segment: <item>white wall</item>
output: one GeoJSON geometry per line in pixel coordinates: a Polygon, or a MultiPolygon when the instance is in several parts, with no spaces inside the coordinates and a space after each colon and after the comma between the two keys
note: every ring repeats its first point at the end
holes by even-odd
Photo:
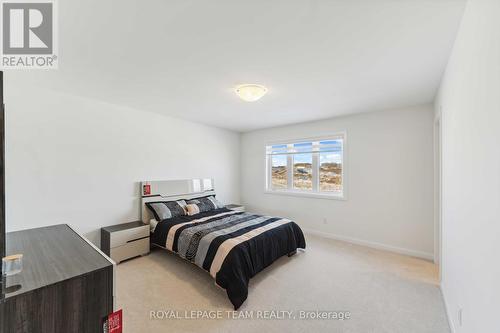
{"type": "Polygon", "coordinates": [[[451,323],[456,332],[498,332],[500,328],[500,124],[500,0],[469,0],[440,91],[436,104],[438,112],[442,107],[443,151],[443,244],[442,288],[451,323]],[[460,325],[458,313],[462,307],[462,325],[460,325]]]}
{"type": "Polygon", "coordinates": [[[385,248],[432,259],[433,251],[433,108],[429,105],[404,109],[370,113],[250,132],[242,135],[241,182],[241,195],[243,203],[252,211],[289,217],[297,221],[303,228],[368,245],[385,248]],[[348,200],[344,201],[265,194],[265,145],[274,141],[311,137],[347,130],[347,146],[348,200]]]}
{"type": "Polygon", "coordinates": [[[71,224],[95,243],[99,242],[99,227],[136,220],[140,218],[140,180],[160,180],[205,177],[214,177],[219,198],[225,202],[239,202],[239,156],[240,134],[164,116],[77,97],[22,87],[11,81],[6,73],[6,165],[7,231],[30,228],[61,223],[71,224]]]}

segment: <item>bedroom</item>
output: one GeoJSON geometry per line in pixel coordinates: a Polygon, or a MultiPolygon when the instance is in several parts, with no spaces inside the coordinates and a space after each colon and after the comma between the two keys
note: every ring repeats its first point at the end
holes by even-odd
{"type": "MultiPolygon", "coordinates": [[[[23,64],[2,61],[5,118],[5,215],[2,219],[2,257],[7,256],[2,286],[1,325],[3,332],[102,332],[103,318],[120,310],[123,332],[159,331],[172,332],[286,331],[385,332],[492,332],[498,329],[498,262],[499,174],[498,142],[500,67],[500,4],[495,0],[215,1],[149,1],[147,6],[138,1],[71,1],[53,2],[51,43],[35,22],[38,15],[28,16],[28,45],[38,38],[52,49],[54,64],[39,63],[40,68],[20,68],[23,64]],[[90,270],[105,277],[99,288],[82,282],[89,294],[57,293],[59,298],[42,294],[57,286],[87,275],[90,270]],[[43,321],[25,317],[12,304],[27,304],[43,321]],[[63,321],[67,300],[73,300],[73,320],[63,321]],[[37,228],[68,224],[51,236],[37,228]],[[81,254],[65,239],[81,239],[81,254]],[[48,311],[44,296],[53,301],[57,313],[48,311]],[[170,202],[155,208],[147,208],[150,201],[170,202]],[[239,276],[223,279],[225,269],[239,276]],[[22,263],[21,273],[6,271],[22,263]],[[51,323],[40,329],[34,322],[51,323]]],[[[3,60],[16,37],[2,34],[3,60]]],[[[15,30],[16,14],[11,14],[9,29],[15,30]]],[[[14,1],[2,1],[4,14],[14,1]]],[[[33,13],[47,18],[38,6],[33,13]]],[[[30,6],[10,9],[17,14],[30,6]]]]}

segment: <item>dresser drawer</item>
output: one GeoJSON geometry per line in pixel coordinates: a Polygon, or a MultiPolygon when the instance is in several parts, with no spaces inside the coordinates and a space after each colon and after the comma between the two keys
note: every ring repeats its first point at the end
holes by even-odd
{"type": "Polygon", "coordinates": [[[117,247],[111,248],[110,253],[110,257],[117,263],[130,258],[149,253],[150,247],[149,237],[146,238],[130,242],[124,245],[117,247]]]}
{"type": "MultiPolygon", "coordinates": [[[[110,240],[109,247],[112,248],[125,245],[131,241],[146,237],[149,237],[150,232],[149,225],[145,225],[139,227],[112,232],[110,235],[110,240]]],[[[148,242],[149,244],[149,239],[148,242]]]]}

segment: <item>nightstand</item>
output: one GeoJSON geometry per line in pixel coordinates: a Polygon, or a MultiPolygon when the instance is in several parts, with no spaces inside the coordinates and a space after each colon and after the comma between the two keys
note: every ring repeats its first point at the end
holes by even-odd
{"type": "Polygon", "coordinates": [[[140,221],[133,222],[115,225],[101,228],[101,250],[117,263],[127,259],[142,255],[148,254],[150,250],[150,226],[140,221]]]}
{"type": "Polygon", "coordinates": [[[228,204],[230,205],[226,205],[225,208],[229,209],[234,211],[245,212],[245,206],[238,204],[228,204]]]}

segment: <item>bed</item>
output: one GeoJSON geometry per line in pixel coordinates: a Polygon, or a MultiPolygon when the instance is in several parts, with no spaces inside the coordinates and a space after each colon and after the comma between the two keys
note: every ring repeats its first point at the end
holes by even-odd
{"type": "Polygon", "coordinates": [[[292,256],[299,249],[305,249],[305,239],[302,231],[298,225],[289,219],[235,211],[226,208],[216,198],[213,179],[193,179],[176,181],[142,182],[142,203],[143,221],[151,224],[151,245],[168,250],[208,272],[215,280],[216,285],[224,289],[236,311],[248,297],[248,280],[284,255],[292,256]]]}

